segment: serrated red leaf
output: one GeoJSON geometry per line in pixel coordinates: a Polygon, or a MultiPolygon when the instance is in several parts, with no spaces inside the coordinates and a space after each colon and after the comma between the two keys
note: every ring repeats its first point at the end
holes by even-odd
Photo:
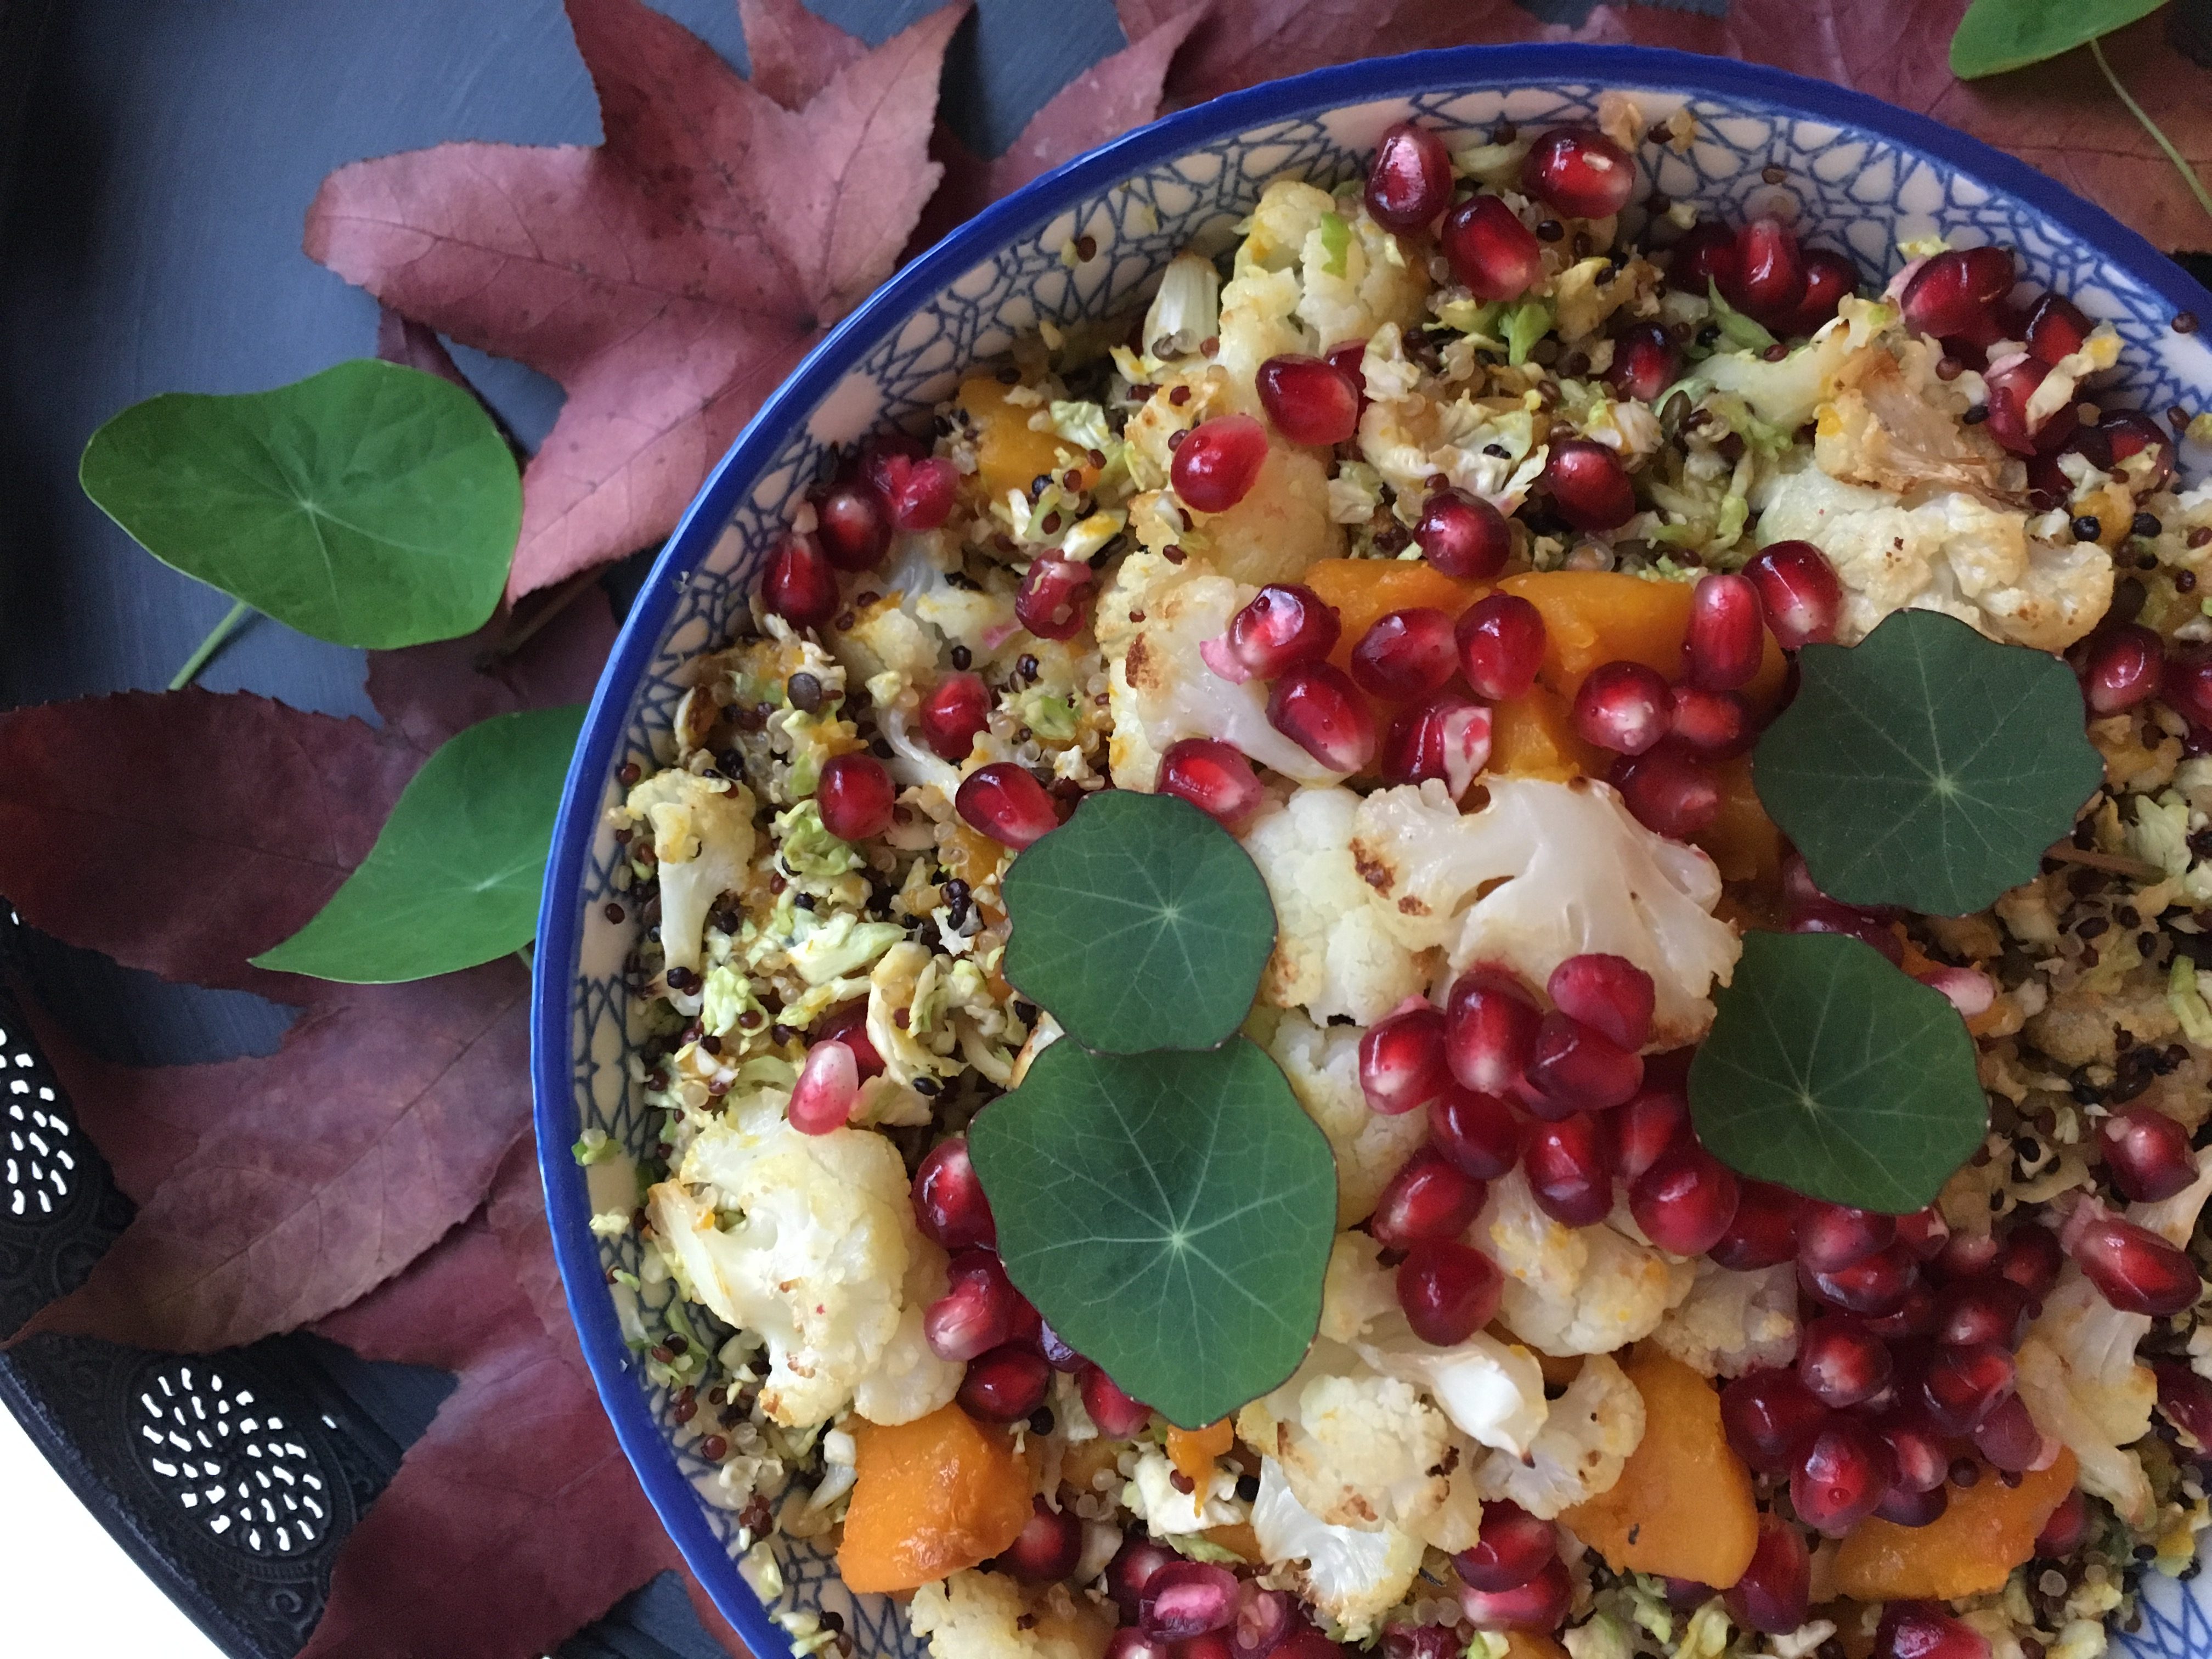
{"type": "MultiPolygon", "coordinates": [[[[458,143],[346,167],[328,178],[307,215],[308,254],[439,333],[529,364],[560,381],[568,395],[553,430],[525,471],[525,519],[508,592],[516,597],[662,538],[752,410],[823,331],[887,276],[940,172],[926,155],[945,43],[965,7],[951,5],[844,64],[796,111],[737,77],[702,41],[638,0],[568,0],[568,18],[599,96],[605,143],[592,148],[458,143]]],[[[808,86],[792,47],[769,52],[767,83],[788,94],[808,86]]],[[[764,10],[803,45],[796,19],[764,10]]]]}
{"type": "Polygon", "coordinates": [[[800,110],[838,73],[866,54],[866,43],[808,9],[799,0],[736,0],[749,63],[748,83],[788,111],[800,110]]]}

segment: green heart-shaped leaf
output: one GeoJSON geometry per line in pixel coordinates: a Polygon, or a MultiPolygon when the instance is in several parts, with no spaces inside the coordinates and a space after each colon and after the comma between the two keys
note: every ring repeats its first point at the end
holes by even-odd
{"type": "Polygon", "coordinates": [[[1274,939],[1274,914],[1265,883],[1243,848],[1206,814],[1178,797],[1108,790],[1087,797],[1069,822],[1035,843],[1015,860],[1001,885],[1012,927],[1005,960],[1005,975],[1025,996],[1049,1010],[1079,1043],[1110,1053],[1213,1048],[1234,1031],[1248,1014],[1274,939]]]}
{"type": "Polygon", "coordinates": [[[342,645],[389,649],[470,634],[490,616],[502,592],[520,524],[522,495],[514,458],[489,414],[468,391],[415,368],[359,359],[270,392],[234,395],[162,394],[121,411],[92,435],[80,465],[85,492],[154,556],[304,633],[342,645]]]}
{"type": "Polygon", "coordinates": [[[1974,0],[1957,26],[1948,51],[1951,72],[1960,79],[1972,79],[2000,73],[2059,55],[2158,10],[2166,0],[1974,0]]]}
{"type": "Polygon", "coordinates": [[[440,747],[407,784],[367,858],[313,919],[289,939],[252,958],[257,966],[351,983],[388,983],[426,978],[489,961],[518,949],[532,938],[555,816],[584,710],[573,706],[498,715],[459,733],[440,747]]]}
{"type": "Polygon", "coordinates": [[[1096,1362],[1123,1389],[1186,1428],[1211,1423],[1277,1385],[1297,1366],[1316,1328],[1335,1216],[1335,1167],[1326,1139],[1299,1106],[1280,1070],[1251,1042],[1240,1037],[1217,1049],[1113,1056],[1058,1041],[1036,1058],[1019,1088],[981,1111],[969,1131],[971,1156],[996,1219],[1000,1252],[1012,1281],[1070,1344],[1096,1362]]]}
{"type": "Polygon", "coordinates": [[[1809,644],[1799,655],[1801,685],[1795,700],[1760,738],[1753,760],[1753,787],[1770,815],[1795,843],[1820,890],[1848,905],[1899,905],[1929,915],[1960,915],[1985,908],[2006,890],[2037,875],[2043,852],[2072,830],[2077,811],[2103,780],[2102,763],[2085,732],[2083,704],[2075,678],[2060,659],[2027,647],[1995,643],[1958,620],[1931,611],[1895,611],[1854,648],[1809,644]]]}
{"type": "Polygon", "coordinates": [[[1978,1078],[1975,1045],[1956,1011],[1942,994],[1913,980],[1859,939],[1839,934],[1751,932],[1730,984],[1715,992],[1717,1017],[1689,1069],[1689,1097],[1697,1134],[1710,1152],[1744,1174],[1837,1203],[1899,1214],[1923,1207],[1983,1141],[1988,1107],[1978,1078]]]}

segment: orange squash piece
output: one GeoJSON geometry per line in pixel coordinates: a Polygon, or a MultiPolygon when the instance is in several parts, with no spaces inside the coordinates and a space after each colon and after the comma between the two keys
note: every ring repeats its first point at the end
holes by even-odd
{"type": "Polygon", "coordinates": [[[1711,826],[1692,839],[1711,857],[1725,881],[1753,883],[1771,889],[1778,888],[1784,839],[1764,808],[1753,787],[1751,757],[1746,754],[1721,761],[1717,765],[1720,791],[1720,811],[1711,826]]]}
{"type": "Polygon", "coordinates": [[[1170,1425],[1165,1443],[1169,1459],[1177,1471],[1196,1484],[1203,1484],[1211,1477],[1215,1459],[1232,1448],[1235,1435],[1230,1420],[1224,1419],[1198,1430],[1188,1430],[1170,1425]]]}
{"type": "Polygon", "coordinates": [[[1032,1514],[1030,1472],[1004,1431],[976,1423],[953,1403],[923,1418],[896,1427],[855,1421],[856,1476],[837,1559],[842,1580],[856,1593],[888,1593],[911,1589],[997,1556],[1012,1544],[1032,1514]]]}
{"type": "Polygon", "coordinates": [[[2011,1570],[2030,1559],[2042,1526],[2076,1484],[2076,1461],[2070,1450],[2062,1450],[2050,1468],[2025,1474],[2017,1487],[2008,1487],[1991,1473],[1970,1487],[1950,1486],[1946,1511],[1927,1527],[1909,1529],[1875,1517],[1863,1522],[1843,1540],[1837,1560],[1837,1584],[1844,1595],[1867,1601],[1900,1599],[1948,1600],[2002,1589],[2011,1570]]]}
{"type": "MultiPolygon", "coordinates": [[[[1500,591],[1516,594],[1535,605],[1547,624],[1547,651],[1539,681],[1570,701],[1589,672],[1610,660],[1633,660],[1651,667],[1673,684],[1682,679],[1682,648],[1690,611],[1692,585],[1607,572],[1527,572],[1498,583],[1500,591]]],[[[1760,668],[1742,691],[1755,710],[1763,714],[1773,708],[1788,665],[1771,632],[1765,635],[1760,668]]]]}
{"type": "Polygon", "coordinates": [[[1741,1579],[1757,1547],[1758,1515],[1747,1468],[1726,1442],[1717,1392],[1708,1380],[1650,1344],[1638,1348],[1624,1369],[1644,1398],[1645,1433],[1612,1490],[1563,1512],[1559,1520],[1617,1570],[1681,1577],[1726,1589],[1741,1579]]]}
{"type": "Polygon", "coordinates": [[[978,429],[976,483],[987,495],[997,500],[1013,489],[1026,491],[1039,474],[1058,475],[1069,469],[1060,455],[1064,449],[1078,464],[1086,489],[1097,475],[1086,459],[1075,456],[1073,447],[1050,430],[1035,430],[1028,422],[1044,405],[1026,406],[1008,403],[1006,394],[1012,389],[991,374],[970,375],[961,383],[956,399],[978,429]]]}
{"type": "Polygon", "coordinates": [[[1249,1522],[1237,1522],[1206,1529],[1201,1534],[1211,1542],[1232,1552],[1247,1562],[1256,1565],[1262,1561],[1263,1554],[1254,1529],[1249,1522]]]}
{"type": "Polygon", "coordinates": [[[1602,776],[1611,758],[1581,738],[1573,729],[1568,701],[1540,684],[1522,696],[1494,705],[1489,770],[1506,775],[1565,781],[1581,775],[1602,776]]]}
{"type": "Polygon", "coordinates": [[[1437,609],[1454,619],[1489,590],[1487,584],[1449,577],[1423,561],[1369,559],[1322,559],[1309,566],[1302,580],[1338,614],[1341,633],[1329,659],[1340,668],[1347,668],[1352,649],[1381,617],[1395,611],[1420,607],[1437,609]]]}

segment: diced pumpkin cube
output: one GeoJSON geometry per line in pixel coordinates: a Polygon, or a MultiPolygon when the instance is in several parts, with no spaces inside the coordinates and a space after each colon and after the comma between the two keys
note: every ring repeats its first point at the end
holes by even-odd
{"type": "Polygon", "coordinates": [[[1644,1400],[1645,1433],[1613,1489],[1562,1513],[1560,1520],[1617,1570],[1687,1578],[1724,1589],[1740,1580],[1757,1547],[1758,1514],[1747,1468],[1729,1444],[1722,1424],[1717,1393],[1708,1380],[1650,1343],[1638,1348],[1624,1369],[1644,1400]]]}
{"type": "Polygon", "coordinates": [[[991,374],[975,374],[963,380],[956,398],[977,430],[977,485],[992,499],[1001,499],[1011,490],[1028,491],[1038,475],[1060,476],[1073,463],[1083,473],[1085,488],[1096,478],[1096,470],[1068,443],[1049,429],[1037,430],[1029,423],[1045,406],[1009,403],[1007,394],[1014,389],[991,374]]]}
{"type": "Polygon", "coordinates": [[[1115,1469],[1124,1443],[1100,1437],[1068,1445],[1062,1455],[1061,1480],[1065,1489],[1076,1493],[1089,1494],[1097,1491],[1093,1480],[1100,1473],[1115,1469]]]}
{"type": "MultiPolygon", "coordinates": [[[[1516,594],[1536,606],[1547,624],[1547,651],[1539,681],[1570,701],[1589,672],[1609,660],[1632,660],[1650,666],[1673,684],[1683,678],[1682,647],[1690,613],[1692,584],[1606,572],[1527,572],[1498,583],[1501,591],[1516,594]]],[[[1779,696],[1788,665],[1771,632],[1765,635],[1760,667],[1743,691],[1756,713],[1770,712],[1779,696]]]]}
{"type": "Polygon", "coordinates": [[[1565,781],[1581,775],[1603,776],[1610,757],[1585,742],[1573,730],[1569,702],[1540,684],[1522,696],[1494,705],[1489,769],[1503,775],[1565,781]]]}
{"type": "Polygon", "coordinates": [[[1485,583],[1450,578],[1424,561],[1370,559],[1323,559],[1309,566],[1303,581],[1338,613],[1341,631],[1331,660],[1340,667],[1348,667],[1351,653],[1379,617],[1395,611],[1420,607],[1439,609],[1455,619],[1489,589],[1485,583]]]}
{"type": "Polygon", "coordinates": [[[2014,1488],[1989,1473],[1968,1488],[1952,1485],[1945,1512],[1928,1526],[1911,1529],[1874,1517],[1863,1522],[1843,1540],[1837,1560],[1837,1584],[1844,1595],[1865,1601],[1905,1599],[1948,1600],[2002,1589],[2012,1569],[2028,1560],[2043,1525],[2076,1484],[2076,1460],[2070,1450],[2062,1450],[2050,1468],[2027,1473],[2014,1488]]]}
{"type": "Polygon", "coordinates": [[[857,1594],[909,1590],[996,1556],[1011,1545],[1032,1514],[1030,1470],[1003,1431],[976,1423],[954,1403],[919,1419],[891,1427],[855,1420],[856,1476],[837,1558],[844,1583],[857,1594]]]}
{"type": "Polygon", "coordinates": [[[1198,1430],[1188,1430],[1170,1425],[1166,1440],[1167,1455],[1176,1470],[1194,1483],[1203,1485],[1211,1476],[1215,1459],[1231,1449],[1234,1443],[1234,1430],[1229,1419],[1224,1418],[1198,1430]]]}
{"type": "Polygon", "coordinates": [[[1751,757],[1746,754],[1723,760],[1717,764],[1720,790],[1720,810],[1714,823],[1692,840],[1712,857],[1724,880],[1752,883],[1778,889],[1784,844],[1782,834],[1768,816],[1752,784],[1751,757]]]}

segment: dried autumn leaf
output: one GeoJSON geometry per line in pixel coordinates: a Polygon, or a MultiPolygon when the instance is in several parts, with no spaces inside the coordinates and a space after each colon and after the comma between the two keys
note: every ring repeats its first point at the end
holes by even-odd
{"type": "MultiPolygon", "coordinates": [[[[455,143],[343,167],[326,179],[307,217],[306,251],[399,312],[465,343],[524,362],[559,380],[568,395],[554,428],[526,471],[523,527],[507,592],[516,597],[662,538],[752,410],[827,327],[887,276],[940,172],[926,155],[945,43],[964,7],[940,10],[841,67],[796,111],[737,77],[703,42],[638,0],[568,0],[568,15],[599,96],[605,142],[595,148],[455,143]]],[[[769,55],[769,82],[787,92],[805,88],[787,49],[769,55]]]]}

